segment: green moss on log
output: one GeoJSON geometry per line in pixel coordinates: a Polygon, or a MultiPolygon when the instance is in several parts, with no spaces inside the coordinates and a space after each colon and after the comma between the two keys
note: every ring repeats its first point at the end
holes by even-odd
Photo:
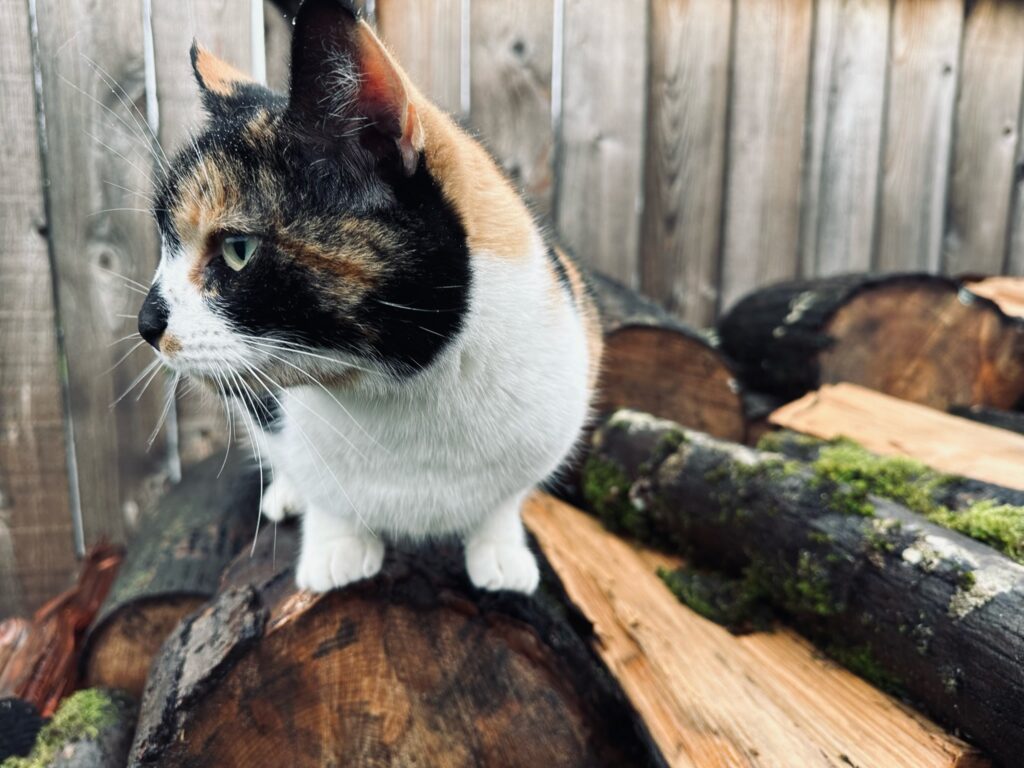
{"type": "Polygon", "coordinates": [[[897,695],[903,695],[903,686],[899,679],[887,671],[883,665],[876,658],[869,645],[859,645],[850,647],[833,644],[826,646],[825,651],[828,656],[849,670],[881,689],[897,695]]]}
{"type": "Polygon", "coordinates": [[[658,575],[679,600],[700,615],[737,633],[764,630],[770,626],[773,616],[771,608],[766,604],[749,579],[745,578],[734,579],[713,571],[704,571],[683,567],[672,571],[662,568],[658,568],[658,575]]]}
{"type": "Polygon", "coordinates": [[[11,757],[3,762],[0,768],[46,768],[50,766],[65,746],[72,743],[97,739],[103,730],[117,723],[119,707],[108,692],[96,689],[87,689],[75,693],[61,704],[53,718],[40,732],[32,752],[28,757],[11,757]]]}
{"type": "Polygon", "coordinates": [[[583,494],[588,505],[608,529],[616,533],[625,534],[644,541],[650,540],[651,532],[647,517],[633,506],[629,498],[630,481],[623,470],[614,462],[592,455],[585,464],[583,494]]]}
{"type": "Polygon", "coordinates": [[[932,521],[987,544],[1001,551],[1018,562],[1024,563],[1024,507],[997,503],[990,500],[980,501],[961,511],[952,511],[944,507],[938,508],[928,516],[932,521]]]}

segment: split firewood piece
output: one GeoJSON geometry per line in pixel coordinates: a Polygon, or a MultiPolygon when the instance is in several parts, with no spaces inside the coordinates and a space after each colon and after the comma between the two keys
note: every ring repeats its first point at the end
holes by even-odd
{"type": "Polygon", "coordinates": [[[963,285],[967,290],[976,295],[992,301],[1007,315],[1024,318],[1024,277],[1000,276],[996,277],[972,278],[963,280],[963,285]]]}
{"type": "Polygon", "coordinates": [[[1002,429],[978,423],[850,384],[839,384],[824,387],[780,408],[769,418],[774,425],[828,440],[840,437],[850,438],[872,452],[884,455],[911,457],[937,470],[1015,489],[1024,489],[1024,436],[1002,429]]]}
{"type": "Polygon", "coordinates": [[[458,549],[441,546],[390,553],[381,576],[319,597],[296,591],[292,569],[298,534],[290,525],[262,534],[253,558],[244,552],[225,573],[223,592],[203,610],[185,619],[165,644],[147,684],[130,764],[191,767],[268,765],[437,766],[657,766],[665,763],[621,690],[590,648],[589,625],[567,600],[547,566],[540,598],[479,592],[469,585],[458,549]]]}
{"type": "Polygon", "coordinates": [[[574,601],[591,621],[601,641],[597,648],[645,720],[670,765],[689,768],[771,765],[823,768],[842,765],[982,768],[977,751],[879,690],[816,653],[808,642],[786,628],[739,637],[697,615],[673,596],[655,572],[680,566],[679,560],[631,544],[605,530],[590,516],[550,497],[538,495],[527,504],[523,516],[574,601]]]}
{"type": "Polygon", "coordinates": [[[216,592],[224,566],[241,550],[252,543],[258,519],[259,487],[243,466],[247,461],[236,452],[222,472],[223,457],[215,455],[187,469],[183,480],[172,488],[141,521],[120,573],[89,633],[83,659],[83,668],[87,685],[120,689],[140,698],[152,659],[181,618],[204,604],[216,592]]]}
{"type": "Polygon", "coordinates": [[[83,635],[95,616],[113,581],[122,557],[120,549],[103,543],[95,546],[84,558],[76,585],[39,608],[30,621],[12,619],[0,626],[0,697],[16,697],[32,703],[44,716],[50,716],[62,699],[74,690],[77,684],[81,644],[83,635]]]}
{"type": "Polygon", "coordinates": [[[637,412],[619,411],[598,428],[582,479],[590,507],[612,525],[691,557],[693,565],[719,570],[743,580],[748,590],[780,609],[798,628],[887,687],[904,693],[945,726],[956,729],[998,759],[1012,765],[1024,748],[1024,733],[1018,725],[1024,690],[1024,567],[989,547],[928,520],[903,505],[871,495],[871,487],[843,481],[842,474],[715,439],[637,412]]]}
{"type": "Polygon", "coordinates": [[[829,383],[850,382],[942,410],[954,405],[979,405],[1010,409],[1024,397],[1024,320],[1009,316],[991,301],[964,290],[954,279],[913,273],[909,275],[846,275],[785,283],[761,289],[743,299],[725,315],[718,325],[723,350],[739,364],[745,385],[790,399],[829,383]]]}
{"type": "Polygon", "coordinates": [[[599,410],[609,411],[622,407],[637,408],[722,438],[740,441],[745,440],[748,417],[742,391],[732,365],[717,346],[714,336],[689,327],[671,316],[657,304],[606,277],[591,272],[587,278],[601,311],[605,342],[605,355],[602,368],[599,410]]]}

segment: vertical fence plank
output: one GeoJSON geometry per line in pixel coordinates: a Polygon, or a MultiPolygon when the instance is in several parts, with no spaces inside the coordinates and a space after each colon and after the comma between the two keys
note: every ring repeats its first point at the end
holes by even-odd
{"type": "Polygon", "coordinates": [[[956,111],[953,163],[943,257],[945,270],[954,274],[964,272],[1001,272],[1004,264],[1017,147],[1019,143],[1019,120],[1024,69],[1024,11],[1019,4],[1010,0],[978,0],[971,4],[965,21],[960,85],[956,111]]]}
{"type": "Polygon", "coordinates": [[[603,3],[598,6],[584,0],[560,0],[564,5],[562,73],[560,115],[557,140],[555,219],[558,231],[582,261],[632,286],[639,285],[639,239],[645,114],[646,110],[648,14],[647,3],[603,3]]]}
{"type": "Polygon", "coordinates": [[[0,199],[0,618],[32,609],[66,585],[75,567],[75,560],[52,284],[46,240],[44,203],[33,84],[33,66],[27,3],[22,0],[1,0],[0,27],[5,30],[4,44],[0,48],[0,119],[0,176],[5,180],[0,199]]]}
{"type": "MultiPolygon", "coordinates": [[[[200,128],[203,120],[198,87],[191,68],[189,50],[194,38],[216,55],[246,73],[251,72],[252,46],[250,0],[211,0],[171,3],[154,1],[152,7],[156,85],[160,113],[159,138],[168,155],[180,148],[189,136],[200,128]]],[[[203,458],[224,444],[227,432],[222,412],[211,396],[194,390],[180,394],[178,410],[179,450],[183,463],[188,464],[203,458]]]]}
{"type": "Polygon", "coordinates": [[[144,129],[145,87],[141,6],[136,0],[120,0],[99,5],[83,1],[37,0],[39,51],[47,146],[45,164],[48,177],[49,226],[66,363],[78,483],[86,544],[104,536],[117,542],[126,536],[126,518],[141,500],[145,476],[159,467],[164,451],[146,452],[147,435],[159,416],[161,395],[160,386],[150,386],[140,402],[132,395],[111,413],[111,405],[152,356],[144,346],[115,367],[121,355],[137,342],[133,317],[139,305],[142,291],[125,280],[148,286],[155,265],[157,248],[155,227],[148,209],[153,147],[144,129]]]}
{"type": "Polygon", "coordinates": [[[551,115],[551,68],[554,0],[474,0],[471,5],[470,34],[470,121],[520,190],[524,192],[538,214],[548,216],[551,201],[553,138],[551,115]]]}
{"type": "Polygon", "coordinates": [[[651,11],[650,92],[645,160],[642,240],[643,290],[690,324],[702,326],[713,323],[718,299],[719,266],[725,156],[730,38],[732,7],[730,0],[653,0],[651,11]]]}
{"type": "Polygon", "coordinates": [[[462,18],[462,0],[418,0],[412,3],[405,0],[377,0],[375,8],[377,30],[420,90],[437,105],[453,115],[461,114],[462,18]]]}
{"type": "MultiPolygon", "coordinates": [[[[1024,130],[1024,100],[1022,100],[1020,116],[1018,121],[1017,132],[1018,138],[1015,156],[1013,181],[1014,185],[1012,203],[1012,217],[1008,245],[1007,259],[1004,271],[1008,275],[1024,276],[1024,142],[1019,138],[1024,130]]],[[[1024,6],[1017,6],[1016,11],[1021,17],[1018,22],[1019,26],[1024,27],[1024,6]]]]}
{"type": "Polygon", "coordinates": [[[808,83],[812,14],[811,0],[758,0],[737,4],[736,13],[728,155],[728,166],[720,305],[724,309],[757,285],[793,277],[798,273],[803,135],[808,83]]]}
{"type": "Polygon", "coordinates": [[[265,53],[267,73],[267,83],[270,88],[282,93],[286,93],[288,89],[291,36],[291,22],[277,6],[269,0],[263,0],[264,8],[265,34],[265,53]]]}
{"type": "Polygon", "coordinates": [[[892,22],[888,103],[881,191],[879,248],[875,267],[884,271],[938,271],[940,264],[946,195],[952,146],[952,130],[963,15],[963,0],[896,0],[892,22]]]}
{"type": "Polygon", "coordinates": [[[801,261],[804,274],[824,274],[871,268],[881,146],[890,15],[890,0],[817,0],[807,132],[808,137],[801,230],[801,261]]]}

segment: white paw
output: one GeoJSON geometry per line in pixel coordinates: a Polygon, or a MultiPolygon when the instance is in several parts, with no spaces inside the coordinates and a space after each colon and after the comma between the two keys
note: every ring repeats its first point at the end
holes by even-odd
{"type": "Polygon", "coordinates": [[[263,515],[273,522],[280,522],[285,518],[301,514],[304,505],[291,484],[284,477],[280,477],[269,484],[264,492],[261,509],[263,515]]]}
{"type": "Polygon", "coordinates": [[[299,588],[319,593],[342,587],[352,582],[372,577],[381,570],[384,554],[384,543],[379,539],[368,536],[345,536],[324,541],[304,540],[298,562],[296,581],[299,588]]]}
{"type": "Polygon", "coordinates": [[[510,590],[531,594],[537,587],[539,580],[539,572],[535,557],[525,544],[513,543],[497,543],[487,540],[466,543],[466,565],[469,576],[474,585],[479,588],[493,591],[502,590],[510,590]]]}

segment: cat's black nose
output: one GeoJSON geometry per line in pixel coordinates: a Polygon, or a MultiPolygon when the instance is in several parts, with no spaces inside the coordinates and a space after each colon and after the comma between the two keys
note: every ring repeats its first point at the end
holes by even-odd
{"type": "Polygon", "coordinates": [[[154,286],[148,293],[138,315],[138,330],[143,339],[155,348],[158,348],[160,339],[167,326],[168,314],[168,308],[164,299],[154,286]]]}

